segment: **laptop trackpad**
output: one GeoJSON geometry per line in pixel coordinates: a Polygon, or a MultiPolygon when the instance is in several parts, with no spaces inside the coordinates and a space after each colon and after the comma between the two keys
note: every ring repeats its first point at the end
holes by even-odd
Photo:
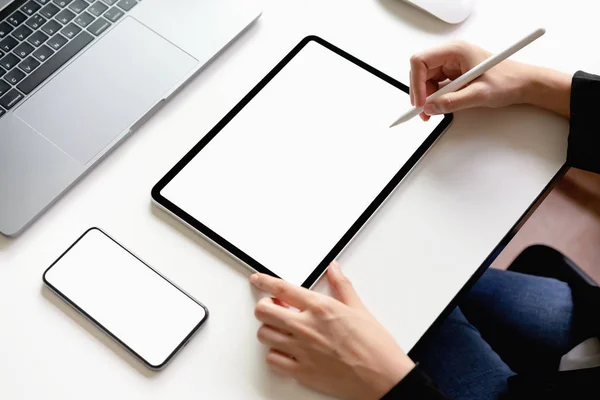
{"type": "Polygon", "coordinates": [[[116,137],[135,123],[185,77],[197,64],[196,60],[134,19],[130,17],[124,20],[48,83],[16,110],[16,115],[75,159],[84,164],[91,160],[116,137]]]}

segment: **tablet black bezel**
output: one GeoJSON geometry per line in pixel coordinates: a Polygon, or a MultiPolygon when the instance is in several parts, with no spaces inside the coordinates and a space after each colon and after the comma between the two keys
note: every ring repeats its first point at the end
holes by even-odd
{"type": "MultiPolygon", "coordinates": [[[[222,119],[154,186],[151,192],[152,198],[160,205],[233,255],[241,261],[257,271],[277,277],[277,275],[244,252],[161,195],[161,192],[172,179],[215,137],[268,83],[310,42],[315,42],[408,94],[410,92],[407,86],[317,36],[307,36],[280,62],[222,119]]],[[[325,271],[327,267],[352,239],[402,180],[450,124],[453,118],[453,114],[446,114],[443,119],[379,194],[313,271],[303,283],[303,287],[311,287],[325,271]]]]}

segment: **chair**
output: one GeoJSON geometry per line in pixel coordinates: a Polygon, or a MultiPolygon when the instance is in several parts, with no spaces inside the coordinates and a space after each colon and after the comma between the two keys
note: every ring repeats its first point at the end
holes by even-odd
{"type": "Polygon", "coordinates": [[[593,286],[597,287],[598,285],[589,275],[582,270],[571,260],[555,249],[545,245],[532,245],[521,252],[508,268],[508,270],[531,275],[554,278],[567,283],[573,288],[584,286],[593,286]]]}

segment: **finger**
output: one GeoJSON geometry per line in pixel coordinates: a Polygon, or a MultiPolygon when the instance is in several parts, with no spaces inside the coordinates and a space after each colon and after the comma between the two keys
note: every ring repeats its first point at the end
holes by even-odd
{"type": "Polygon", "coordinates": [[[299,320],[299,313],[275,304],[271,298],[263,298],[256,305],[254,314],[257,319],[265,324],[272,326],[287,332],[293,332],[293,329],[297,324],[299,320]]]}
{"type": "Polygon", "coordinates": [[[281,300],[276,298],[272,298],[273,302],[278,305],[285,308],[289,308],[290,306],[286,303],[281,300]]]}
{"type": "Polygon", "coordinates": [[[344,276],[338,263],[334,261],[330,265],[328,271],[328,277],[332,290],[332,294],[336,299],[349,306],[355,308],[364,308],[363,304],[348,278],[344,276]]]}
{"type": "Polygon", "coordinates": [[[306,309],[314,298],[315,294],[307,289],[295,286],[281,279],[272,277],[268,275],[259,273],[251,275],[251,281],[254,286],[263,291],[269,293],[274,297],[288,304],[301,310],[306,309]]]}
{"type": "Polygon", "coordinates": [[[289,376],[293,376],[295,373],[299,365],[297,360],[290,356],[284,353],[271,349],[268,353],[266,359],[267,364],[272,368],[282,374],[289,376]]]}
{"type": "Polygon", "coordinates": [[[262,323],[261,328],[264,327],[275,331],[287,336],[294,337],[294,335],[289,331],[287,331],[277,327],[265,324],[263,324],[262,323]]]}
{"type": "Polygon", "coordinates": [[[409,93],[411,105],[414,106],[414,92],[412,88],[412,71],[413,70],[409,71],[409,93]]]}
{"type": "Polygon", "coordinates": [[[426,83],[426,97],[428,97],[432,94],[436,92],[439,88],[439,83],[435,81],[429,80],[426,83]]]}
{"type": "MultiPolygon", "coordinates": [[[[440,85],[438,82],[429,80],[428,82],[427,80],[427,96],[429,96],[434,93],[438,90],[440,85]]],[[[423,112],[422,111],[419,115],[422,120],[426,122],[427,121],[429,121],[430,117],[430,116],[423,112]]]]}
{"type": "MultiPolygon", "coordinates": [[[[442,72],[441,66],[427,72],[426,91],[426,96],[429,96],[430,92],[430,87],[435,87],[437,91],[437,83],[445,80],[449,78],[442,72]]],[[[413,75],[411,69],[409,79],[410,77],[410,85],[409,92],[411,99],[411,105],[414,106],[415,104],[415,89],[418,85],[419,82],[413,81],[413,75]]]]}
{"type": "Polygon", "coordinates": [[[436,115],[454,112],[464,109],[485,105],[485,88],[476,82],[456,92],[449,93],[427,102],[424,107],[424,112],[428,115],[436,115]]]}
{"type": "Polygon", "coordinates": [[[290,333],[285,333],[274,327],[263,324],[256,334],[259,342],[269,347],[285,353],[294,356],[294,347],[296,349],[295,340],[290,333]]]}
{"type": "Polygon", "coordinates": [[[427,75],[427,79],[428,81],[432,81],[439,82],[448,79],[448,76],[445,74],[444,67],[437,67],[432,69],[428,70],[427,75]]]}
{"type": "Polygon", "coordinates": [[[446,45],[441,47],[437,47],[430,50],[413,55],[410,60],[411,68],[411,87],[414,87],[414,94],[415,106],[420,107],[424,105],[426,98],[426,82],[434,76],[441,78],[443,67],[445,63],[456,59],[457,55],[457,50],[456,46],[450,45],[446,45]]]}
{"type": "Polygon", "coordinates": [[[410,92],[412,95],[412,105],[415,106],[416,102],[415,93],[417,89],[417,86],[416,75],[412,68],[411,67],[410,82],[410,92]]]}

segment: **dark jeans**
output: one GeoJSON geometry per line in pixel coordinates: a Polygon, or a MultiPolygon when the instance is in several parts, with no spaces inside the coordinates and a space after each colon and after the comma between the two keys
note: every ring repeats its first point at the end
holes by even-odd
{"type": "Polygon", "coordinates": [[[512,272],[489,269],[479,280],[464,300],[450,315],[441,327],[413,357],[441,390],[454,400],[469,399],[483,400],[500,398],[507,390],[507,378],[515,374],[530,372],[557,371],[561,357],[586,338],[573,330],[573,305],[571,291],[567,284],[553,279],[537,277],[512,272]]]}

